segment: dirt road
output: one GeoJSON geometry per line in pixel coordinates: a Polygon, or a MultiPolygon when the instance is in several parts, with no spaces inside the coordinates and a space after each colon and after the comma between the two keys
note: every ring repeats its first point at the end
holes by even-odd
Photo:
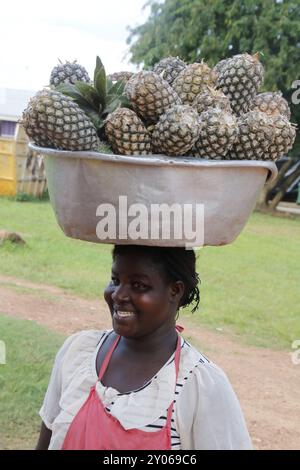
{"type": "MultiPolygon", "coordinates": [[[[248,426],[255,449],[300,449],[300,365],[293,364],[291,357],[291,352],[277,351],[241,345],[236,338],[221,331],[212,331],[205,328],[196,326],[190,320],[182,319],[178,322],[185,327],[185,337],[226,372],[239,398],[248,426]]],[[[49,286],[37,284],[9,277],[0,276],[0,311],[17,318],[22,318],[34,321],[51,329],[68,335],[82,329],[99,329],[111,327],[107,307],[102,300],[87,300],[77,296],[67,294],[61,289],[49,286]]]]}

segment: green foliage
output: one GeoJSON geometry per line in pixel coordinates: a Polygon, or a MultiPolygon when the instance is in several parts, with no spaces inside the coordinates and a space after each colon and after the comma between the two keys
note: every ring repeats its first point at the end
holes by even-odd
{"type": "Polygon", "coordinates": [[[15,199],[15,200],[19,202],[23,202],[34,201],[36,198],[33,196],[26,193],[20,192],[16,194],[15,199]]]}
{"type": "MultiPolygon", "coordinates": [[[[281,90],[287,100],[291,103],[292,84],[295,80],[300,79],[300,4],[297,0],[166,0],[162,3],[155,0],[151,0],[147,3],[151,8],[151,13],[145,24],[130,29],[130,34],[127,41],[130,45],[131,61],[137,64],[143,64],[146,69],[150,68],[163,57],[171,55],[178,56],[189,63],[203,59],[211,66],[215,65],[219,60],[241,53],[247,52],[252,53],[261,52],[261,60],[265,67],[265,78],[263,91],[281,90]]],[[[300,105],[291,105],[292,115],[292,121],[300,125],[300,105]]],[[[299,143],[294,149],[294,153],[299,153],[299,143]]]]}
{"type": "Polygon", "coordinates": [[[100,101],[103,106],[103,108],[105,108],[106,102],[107,84],[106,79],[106,74],[105,69],[99,57],[97,55],[96,62],[96,66],[94,74],[94,83],[95,89],[100,99],[100,101]]]}
{"type": "Polygon", "coordinates": [[[98,148],[98,152],[106,154],[113,154],[113,152],[111,148],[108,144],[101,142],[98,148]]]}
{"type": "Polygon", "coordinates": [[[23,202],[48,201],[49,199],[49,193],[47,188],[41,195],[37,196],[32,195],[22,192],[18,192],[15,197],[9,198],[18,202],[23,202]]]}

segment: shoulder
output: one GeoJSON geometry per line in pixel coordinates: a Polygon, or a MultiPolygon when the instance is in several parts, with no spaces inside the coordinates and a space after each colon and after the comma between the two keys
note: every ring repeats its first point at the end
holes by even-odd
{"type": "Polygon", "coordinates": [[[188,341],[184,340],[182,350],[182,356],[180,365],[181,369],[181,378],[188,389],[192,387],[198,391],[201,391],[201,397],[206,396],[211,398],[217,394],[232,394],[233,392],[230,382],[225,372],[216,364],[205,355],[192,346],[188,341]]]}
{"type": "Polygon", "coordinates": [[[189,349],[185,348],[187,357],[185,363],[182,392],[179,396],[179,405],[185,413],[189,414],[191,418],[197,416],[202,422],[213,420],[217,423],[223,420],[228,422],[232,421],[241,423],[242,428],[244,423],[239,401],[235,392],[225,372],[220,367],[197,350],[193,346],[189,345],[189,349]]]}
{"type": "Polygon", "coordinates": [[[186,365],[184,375],[182,379],[182,389],[178,397],[177,410],[179,426],[183,448],[190,448],[191,435],[196,449],[252,449],[251,442],[239,401],[225,372],[217,365],[189,344],[189,350],[185,346],[186,365]]]}
{"type": "Polygon", "coordinates": [[[98,344],[101,339],[101,338],[105,336],[111,332],[111,330],[96,330],[93,329],[89,330],[82,330],[73,334],[66,339],[64,345],[66,346],[70,346],[76,344],[83,344],[81,345],[90,344],[98,344]]]}
{"type": "Polygon", "coordinates": [[[110,330],[83,330],[73,334],[66,339],[56,355],[56,363],[57,361],[61,362],[66,360],[70,357],[74,358],[75,357],[84,354],[93,352],[99,343],[103,341],[110,332],[110,330]]]}

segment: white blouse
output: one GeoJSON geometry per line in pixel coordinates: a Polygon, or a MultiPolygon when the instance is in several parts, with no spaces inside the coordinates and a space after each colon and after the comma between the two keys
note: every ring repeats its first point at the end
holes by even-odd
{"type": "Polygon", "coordinates": [[[44,423],[52,432],[49,449],[61,449],[68,429],[71,422],[87,398],[91,387],[97,382],[96,390],[106,408],[121,424],[126,429],[136,428],[145,431],[156,431],[164,425],[166,420],[167,410],[175,395],[171,428],[172,449],[198,450],[205,449],[252,449],[251,442],[238,400],[224,372],[181,337],[181,354],[178,380],[175,389],[175,371],[174,354],[152,379],[140,389],[127,393],[119,393],[116,389],[104,386],[97,380],[96,361],[98,351],[105,339],[112,331],[89,330],[77,333],[69,337],[64,343],[57,354],[43,405],[39,413],[44,423]]]}

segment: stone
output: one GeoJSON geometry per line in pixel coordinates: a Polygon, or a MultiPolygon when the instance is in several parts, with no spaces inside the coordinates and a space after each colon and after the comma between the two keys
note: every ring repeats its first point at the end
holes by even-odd
{"type": "Polygon", "coordinates": [[[11,241],[11,242],[23,245],[26,243],[19,234],[5,230],[0,230],[0,245],[4,243],[7,240],[11,241]]]}

